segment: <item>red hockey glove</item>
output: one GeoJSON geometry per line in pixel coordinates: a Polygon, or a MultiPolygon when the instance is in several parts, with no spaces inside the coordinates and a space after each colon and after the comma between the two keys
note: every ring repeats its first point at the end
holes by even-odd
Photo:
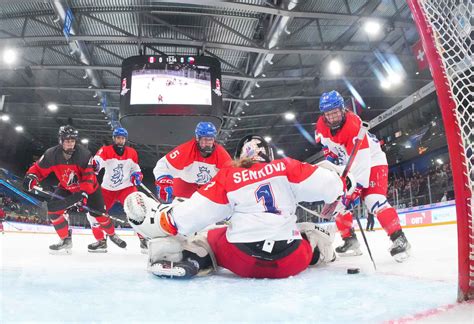
{"type": "Polygon", "coordinates": [[[23,187],[25,191],[29,191],[29,192],[33,191],[35,186],[39,186],[39,181],[36,175],[32,174],[27,174],[24,179],[23,183],[23,187]]]}
{"type": "Polygon", "coordinates": [[[165,175],[156,179],[155,184],[157,192],[157,196],[160,201],[167,204],[171,203],[173,198],[173,179],[174,178],[169,175],[165,175]]]}
{"type": "Polygon", "coordinates": [[[132,172],[130,180],[134,186],[140,186],[141,182],[142,184],[143,174],[140,172],[132,172]]]}
{"type": "Polygon", "coordinates": [[[358,205],[359,205],[360,201],[360,197],[363,187],[358,182],[352,193],[349,193],[342,198],[342,202],[346,208],[346,210],[351,210],[358,205]]]}
{"type": "Polygon", "coordinates": [[[333,152],[326,146],[323,146],[323,152],[326,160],[330,161],[330,162],[335,164],[338,165],[339,163],[339,159],[337,155],[333,152]]]}

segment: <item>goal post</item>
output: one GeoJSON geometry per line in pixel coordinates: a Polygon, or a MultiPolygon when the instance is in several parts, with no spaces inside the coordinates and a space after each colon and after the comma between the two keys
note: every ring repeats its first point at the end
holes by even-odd
{"type": "Polygon", "coordinates": [[[474,144],[474,100],[473,49],[474,45],[473,38],[474,33],[472,25],[473,15],[473,4],[471,0],[407,0],[419,33],[434,82],[445,128],[453,178],[457,218],[458,242],[458,301],[474,299],[474,228],[473,224],[474,144]]]}

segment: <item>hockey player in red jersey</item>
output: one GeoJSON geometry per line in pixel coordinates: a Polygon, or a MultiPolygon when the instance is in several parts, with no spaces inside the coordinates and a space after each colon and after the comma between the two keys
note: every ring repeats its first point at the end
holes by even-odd
{"type": "MultiPolygon", "coordinates": [[[[373,134],[367,133],[362,141],[358,152],[354,160],[351,170],[357,182],[357,187],[352,195],[344,197],[342,201],[347,210],[336,215],[336,223],[345,244],[335,249],[337,253],[344,254],[361,254],[358,241],[352,227],[352,210],[362,199],[369,213],[375,214],[379,222],[393,242],[390,252],[397,262],[402,262],[409,257],[410,246],[401,228],[397,212],[389,203],[387,199],[388,175],[388,166],[385,154],[381,149],[379,142],[373,134]]],[[[345,165],[354,146],[354,141],[361,127],[361,120],[357,115],[345,109],[343,97],[335,90],[321,95],[319,106],[322,114],[316,124],[316,140],[321,142],[326,159],[336,164],[345,165]]]]}
{"type": "MultiPolygon", "coordinates": [[[[138,164],[138,155],[135,149],[126,145],[128,134],[127,130],[123,128],[116,128],[113,132],[112,136],[113,140],[113,145],[104,146],[99,149],[93,159],[94,170],[97,174],[103,167],[105,170],[101,186],[107,213],[113,206],[117,202],[123,205],[125,198],[131,193],[137,191],[136,186],[140,185],[143,178],[143,175],[138,164]]],[[[107,252],[107,242],[105,238],[104,232],[94,218],[90,217],[89,219],[94,237],[98,241],[89,245],[88,248],[89,252],[107,252]]],[[[143,251],[147,249],[146,240],[140,236],[140,245],[143,251]]]]}
{"type": "Polygon", "coordinates": [[[173,196],[185,198],[189,198],[200,186],[206,185],[221,168],[231,161],[231,157],[227,152],[224,147],[216,143],[217,130],[213,124],[209,122],[201,122],[197,124],[195,132],[195,138],[178,146],[159,160],[156,165],[153,171],[156,180],[155,183],[157,192],[157,196],[163,203],[171,203],[173,196]]]}
{"type": "Polygon", "coordinates": [[[135,193],[128,196],[125,202],[125,211],[132,226],[144,235],[153,238],[149,245],[149,271],[160,277],[190,277],[207,273],[219,265],[242,277],[259,278],[284,278],[303,272],[309,265],[332,262],[336,257],[332,245],[334,231],[325,230],[311,223],[296,224],[296,204],[300,201],[318,201],[333,202],[346,192],[346,184],[350,190],[352,182],[341,178],[329,162],[330,169],[297,161],[289,158],[274,160],[272,150],[261,136],[251,135],[241,139],[236,154],[237,159],[232,166],[221,169],[208,185],[201,188],[188,200],[167,205],[158,204],[142,193],[135,193]],[[205,227],[227,219],[230,226],[211,229],[205,234],[191,235],[205,227]],[[177,234],[191,236],[185,240],[177,234]]]}
{"type": "MultiPolygon", "coordinates": [[[[33,191],[37,185],[51,173],[55,173],[59,183],[54,195],[76,199],[80,206],[89,208],[94,211],[87,212],[87,217],[94,217],[96,221],[115,243],[121,247],[125,247],[126,243],[115,234],[114,226],[109,217],[104,214],[105,210],[103,209],[104,203],[101,191],[92,167],[92,154],[83,146],[76,143],[79,135],[77,130],[71,126],[67,125],[59,128],[59,145],[49,148],[40,159],[29,168],[25,177],[23,185],[25,190],[29,191],[33,191]]],[[[52,208],[61,202],[59,198],[48,201],[48,214],[55,229],[61,240],[58,244],[54,244],[49,247],[52,253],[61,252],[70,253],[72,246],[71,232],[69,229],[68,221],[64,209],[52,208]]]]}

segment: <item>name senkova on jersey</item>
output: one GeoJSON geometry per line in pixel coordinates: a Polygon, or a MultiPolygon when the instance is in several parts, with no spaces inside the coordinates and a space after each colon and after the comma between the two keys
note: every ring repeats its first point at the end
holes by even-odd
{"type": "Polygon", "coordinates": [[[283,162],[279,162],[274,164],[268,164],[264,167],[258,171],[246,169],[242,171],[233,173],[233,178],[235,184],[239,183],[243,181],[255,180],[263,178],[268,176],[276,172],[280,172],[286,170],[286,166],[283,162]]]}

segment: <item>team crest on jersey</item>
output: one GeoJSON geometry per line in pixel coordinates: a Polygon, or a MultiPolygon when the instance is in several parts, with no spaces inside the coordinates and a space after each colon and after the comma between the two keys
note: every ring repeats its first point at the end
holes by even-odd
{"type": "Polygon", "coordinates": [[[67,187],[74,186],[72,185],[76,185],[79,183],[78,178],[78,177],[74,171],[75,170],[70,169],[66,169],[63,174],[62,177],[63,182],[65,182],[67,187]]]}
{"type": "Polygon", "coordinates": [[[206,166],[200,166],[199,168],[199,172],[197,175],[197,179],[196,183],[199,184],[205,184],[209,182],[212,178],[210,171],[206,166]]]}
{"type": "Polygon", "coordinates": [[[118,164],[113,170],[113,174],[111,177],[112,186],[115,187],[120,186],[118,185],[122,184],[124,176],[123,169],[123,164],[118,164]]]}

